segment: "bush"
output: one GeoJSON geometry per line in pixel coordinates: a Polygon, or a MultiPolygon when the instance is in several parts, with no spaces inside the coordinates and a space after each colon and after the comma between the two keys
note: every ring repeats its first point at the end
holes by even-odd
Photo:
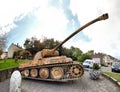
{"type": "Polygon", "coordinates": [[[93,65],[93,69],[96,70],[100,69],[99,64],[95,63],[93,65]]]}
{"type": "Polygon", "coordinates": [[[104,66],[104,64],[101,64],[101,66],[104,66]]]}

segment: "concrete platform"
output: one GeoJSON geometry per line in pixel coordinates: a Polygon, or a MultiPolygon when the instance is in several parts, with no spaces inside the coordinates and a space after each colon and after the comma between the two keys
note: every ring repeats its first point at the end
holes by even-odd
{"type": "MultiPolygon", "coordinates": [[[[76,81],[63,83],[57,82],[52,82],[32,80],[23,79],[22,82],[22,91],[20,92],[120,92],[120,87],[116,85],[116,84],[112,82],[107,78],[103,76],[100,77],[100,79],[95,81],[90,79],[89,76],[88,72],[86,70],[85,73],[80,80],[76,81]]],[[[8,92],[9,88],[9,82],[10,80],[9,79],[5,81],[0,83],[0,92],[8,92]]]]}

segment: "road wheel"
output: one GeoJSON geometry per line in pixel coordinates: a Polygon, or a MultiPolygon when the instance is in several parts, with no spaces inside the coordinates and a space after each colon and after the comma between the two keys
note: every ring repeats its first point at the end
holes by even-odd
{"type": "Polygon", "coordinates": [[[38,72],[37,69],[31,69],[30,72],[31,77],[33,77],[34,78],[38,76],[38,72]]]}
{"type": "Polygon", "coordinates": [[[74,77],[81,77],[82,76],[84,71],[82,67],[79,65],[75,65],[71,67],[70,70],[70,74],[74,77]]]}
{"type": "Polygon", "coordinates": [[[28,77],[29,75],[29,71],[30,70],[26,69],[22,72],[25,77],[28,77]]]}
{"type": "Polygon", "coordinates": [[[47,79],[49,76],[49,72],[48,68],[42,68],[39,70],[39,74],[40,78],[45,79],[47,79]]]}
{"type": "Polygon", "coordinates": [[[63,74],[63,69],[60,67],[53,67],[51,70],[51,76],[53,79],[57,79],[57,80],[61,78],[62,78],[64,73],[63,74]]]}

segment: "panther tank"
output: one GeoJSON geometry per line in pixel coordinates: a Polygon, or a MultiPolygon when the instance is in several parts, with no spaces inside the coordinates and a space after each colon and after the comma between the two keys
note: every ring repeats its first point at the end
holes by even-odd
{"type": "Polygon", "coordinates": [[[73,61],[72,58],[71,58],[64,56],[59,56],[59,52],[56,50],[72,37],[78,33],[85,28],[94,23],[98,21],[107,19],[108,18],[108,14],[106,14],[108,13],[104,14],[93,20],[84,25],[74,32],[62,42],[59,45],[52,49],[44,49],[41,51],[37,52],[32,61],[24,62],[19,64],[19,69],[23,78],[35,79],[37,80],[54,81],[58,81],[63,82],[61,81],[77,80],[81,78],[84,73],[84,70],[81,64],[80,65],[78,61],[73,61]]]}

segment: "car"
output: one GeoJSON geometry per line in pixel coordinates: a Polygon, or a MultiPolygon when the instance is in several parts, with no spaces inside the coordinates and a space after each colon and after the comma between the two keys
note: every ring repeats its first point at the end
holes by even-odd
{"type": "Polygon", "coordinates": [[[89,68],[92,62],[92,60],[90,59],[86,59],[83,63],[83,67],[89,68]]]}
{"type": "Polygon", "coordinates": [[[112,72],[116,72],[120,73],[120,62],[113,62],[112,65],[111,70],[112,72]]]}
{"type": "Polygon", "coordinates": [[[101,66],[99,61],[96,61],[92,59],[86,59],[83,63],[83,67],[88,68],[92,68],[94,63],[95,63],[99,64],[99,68],[101,66]]]}

